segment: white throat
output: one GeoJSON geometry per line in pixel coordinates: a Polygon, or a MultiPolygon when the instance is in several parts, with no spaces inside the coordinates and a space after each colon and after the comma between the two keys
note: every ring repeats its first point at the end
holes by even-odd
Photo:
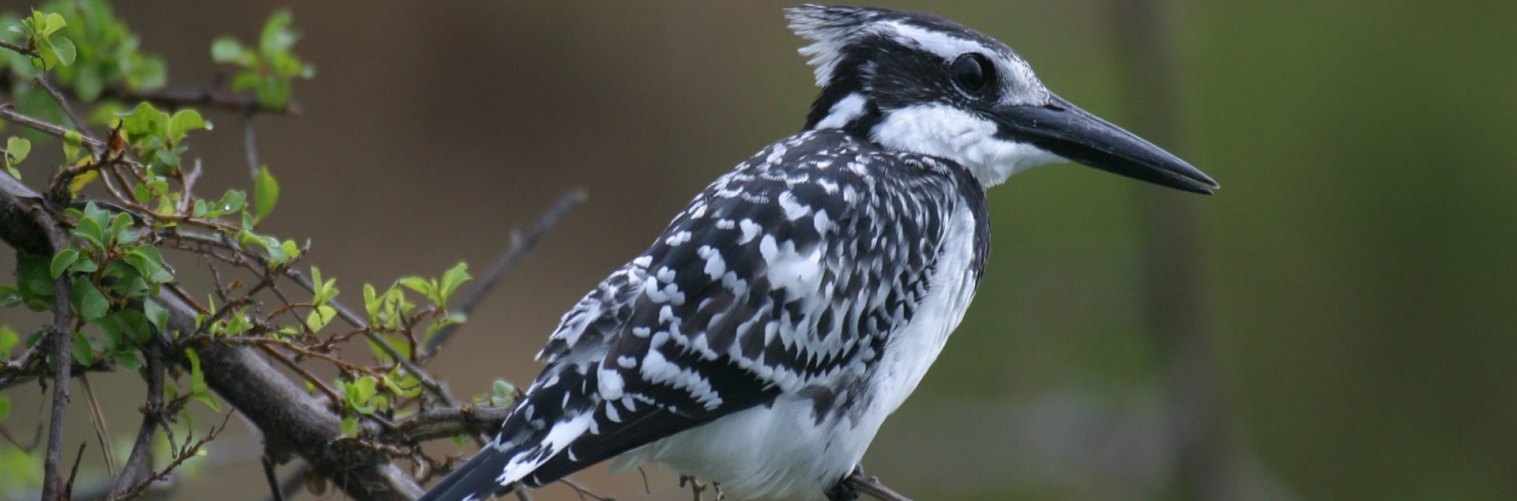
{"type": "Polygon", "coordinates": [[[1037,166],[1067,161],[1059,156],[1032,145],[995,137],[997,126],[991,121],[945,104],[915,105],[886,112],[871,134],[874,141],[888,148],[950,159],[966,167],[987,188],[1003,183],[1010,176],[1037,166]]]}

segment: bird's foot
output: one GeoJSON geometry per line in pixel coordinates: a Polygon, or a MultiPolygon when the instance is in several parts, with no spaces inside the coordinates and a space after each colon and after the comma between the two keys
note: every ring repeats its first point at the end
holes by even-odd
{"type": "Polygon", "coordinates": [[[826,491],[825,494],[829,501],[854,501],[860,498],[860,493],[853,487],[848,482],[850,478],[857,476],[862,477],[864,473],[861,465],[856,465],[850,474],[841,478],[826,491]]]}
{"type": "Polygon", "coordinates": [[[689,485],[692,492],[694,501],[702,501],[704,492],[709,489],[713,491],[715,501],[724,501],[725,495],[719,483],[712,481],[709,485],[701,482],[695,477],[683,474],[680,478],[680,486],[683,487],[689,485]]]}

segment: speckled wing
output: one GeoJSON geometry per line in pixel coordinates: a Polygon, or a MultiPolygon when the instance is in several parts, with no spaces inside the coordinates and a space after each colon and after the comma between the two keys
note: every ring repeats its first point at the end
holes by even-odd
{"type": "MultiPolygon", "coordinates": [[[[882,354],[894,326],[906,326],[925,294],[946,226],[944,219],[958,203],[983,203],[983,190],[966,175],[929,158],[885,152],[840,131],[810,131],[770,146],[709,186],[681,212],[647,252],[618,271],[571,310],[541,355],[551,365],[539,382],[553,373],[572,372],[577,386],[592,387],[598,400],[582,434],[523,479],[530,485],[540,485],[620,453],[732,413],[769,402],[782,391],[843,398],[850,388],[841,388],[869,370],[882,354]]],[[[983,221],[975,239],[981,254],[988,252],[983,221]]],[[[838,412],[833,403],[818,397],[817,413],[838,412]]]]}

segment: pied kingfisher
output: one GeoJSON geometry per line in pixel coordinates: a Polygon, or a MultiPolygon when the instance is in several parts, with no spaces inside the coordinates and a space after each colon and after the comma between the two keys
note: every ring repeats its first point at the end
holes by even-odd
{"type": "Polygon", "coordinates": [[[431,490],[423,499],[481,499],[523,486],[536,487],[617,455],[623,468],[649,461],[720,484],[724,492],[740,499],[852,499],[858,495],[841,482],[857,465],[882,423],[914,390],[969,307],[990,249],[985,189],[1033,166],[1067,160],[1180,190],[1209,194],[1218,184],[1186,162],[1050,93],[1027,63],[1002,43],[941,17],[882,9],[807,5],[786,9],[791,29],[811,43],[799,51],[809,57],[822,93],[812,106],[803,131],[767,146],[700,192],[646,251],[614,272],[568,311],[537,358],[547,364],[491,443],[431,490]]]}

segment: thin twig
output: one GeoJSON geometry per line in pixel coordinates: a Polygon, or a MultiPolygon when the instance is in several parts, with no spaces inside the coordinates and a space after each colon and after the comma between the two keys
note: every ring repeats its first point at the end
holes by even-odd
{"type": "Polygon", "coordinates": [[[229,419],[234,412],[230,411],[225,414],[221,423],[210,428],[206,435],[192,443],[187,444],[183,449],[176,451],[176,455],[171,462],[160,471],[156,471],[136,484],[133,488],[120,497],[126,499],[134,498],[154,483],[166,479],[170,473],[188,459],[198,456],[201,449],[208,443],[213,440],[225,430],[229,419]]]}
{"type": "Polygon", "coordinates": [[[81,442],[79,447],[76,453],[76,457],[67,480],[61,493],[61,499],[72,499],[73,486],[80,466],[82,463],[82,457],[86,449],[87,442],[81,442]]]}
{"type": "MultiPolygon", "coordinates": [[[[483,299],[505,274],[521,260],[549,230],[553,229],[572,208],[587,198],[586,191],[577,188],[570,191],[561,197],[548,211],[544,213],[531,230],[519,238],[513,239],[511,245],[489,271],[478,280],[477,284],[459,304],[457,310],[466,316],[479,306],[483,299]]],[[[425,348],[417,357],[421,360],[431,357],[456,331],[460,324],[452,324],[442,328],[426,343],[425,348]]]]}
{"type": "Polygon", "coordinates": [[[109,440],[111,436],[105,418],[86,375],[80,373],[79,377],[86,394],[88,407],[95,430],[97,439],[100,443],[108,474],[115,477],[117,469],[113,448],[109,440]]]}
{"type": "MultiPolygon", "coordinates": [[[[62,93],[47,79],[45,74],[39,74],[33,79],[37,83],[51,95],[76,128],[84,137],[94,137],[88,128],[87,123],[82,120],[62,93]]],[[[98,155],[101,150],[92,146],[92,150],[98,155]]]]}
{"type": "Polygon", "coordinates": [[[569,477],[566,477],[559,480],[559,482],[565,484],[575,491],[579,498],[583,500],[587,497],[595,501],[615,501],[615,498],[603,496],[591,490],[569,477]]]}
{"type": "MultiPolygon", "coordinates": [[[[15,106],[10,103],[2,103],[0,107],[0,118],[22,126],[43,132],[64,140],[71,129],[47,122],[39,120],[16,111],[15,106]]],[[[82,140],[93,148],[101,148],[106,145],[99,140],[85,135],[82,140]]]]}
{"type": "Polygon", "coordinates": [[[173,88],[147,92],[139,92],[117,88],[106,88],[102,95],[130,101],[145,101],[170,108],[179,108],[194,106],[219,109],[227,111],[263,113],[282,115],[298,115],[301,111],[300,105],[292,100],[281,108],[264,107],[254,95],[223,91],[194,88],[173,88]]]}
{"type": "Polygon", "coordinates": [[[272,458],[264,454],[260,460],[266,481],[270,490],[271,499],[274,501],[285,501],[285,497],[280,488],[280,484],[275,471],[275,464],[272,458]]]}
{"type": "Polygon", "coordinates": [[[0,48],[8,49],[28,56],[41,58],[40,54],[36,52],[34,48],[18,45],[4,40],[0,40],[0,48]]]}
{"type": "MultiPolygon", "coordinates": [[[[41,360],[19,360],[12,366],[0,366],[0,390],[4,390],[35,378],[47,376],[48,366],[40,364],[32,365],[41,360]]],[[[90,372],[113,372],[116,368],[114,360],[98,360],[89,365],[73,363],[72,376],[77,377],[90,372]]],[[[43,347],[48,343],[39,343],[33,345],[29,352],[37,348],[43,347]]],[[[39,351],[38,356],[42,356],[39,351]]],[[[24,358],[28,354],[23,354],[24,358]]]]}

